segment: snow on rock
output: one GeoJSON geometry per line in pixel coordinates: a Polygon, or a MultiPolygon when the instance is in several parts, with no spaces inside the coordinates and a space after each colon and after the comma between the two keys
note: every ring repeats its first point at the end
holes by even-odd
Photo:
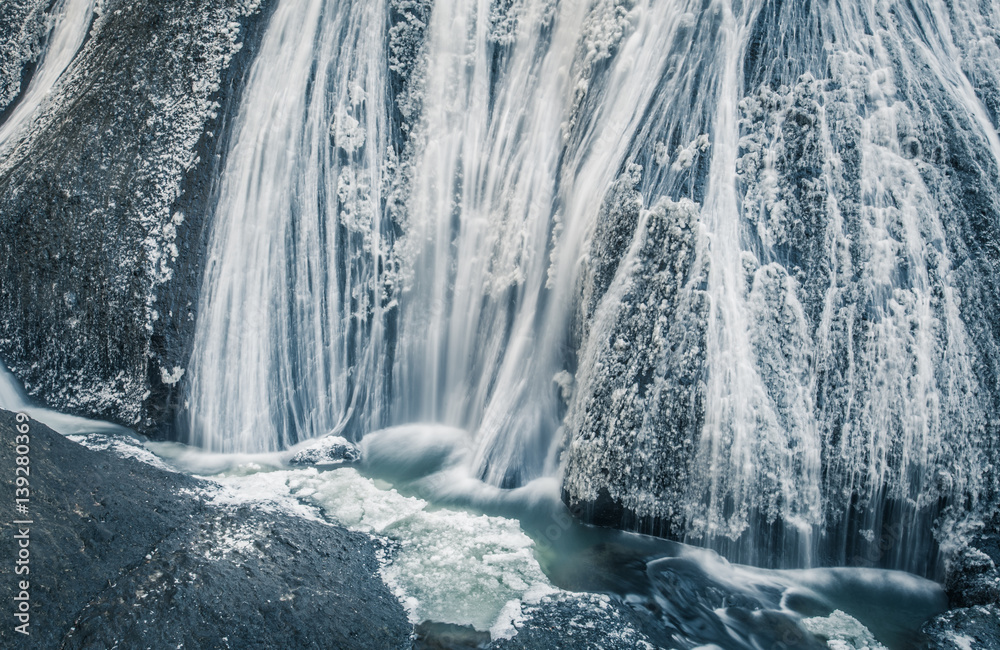
{"type": "Polygon", "coordinates": [[[515,612],[513,604],[504,612],[512,615],[509,625],[498,625],[490,648],[497,650],[521,648],[572,648],[582,650],[652,650],[659,647],[643,631],[638,616],[625,604],[604,594],[572,593],[561,592],[547,596],[519,607],[520,612],[515,612]]]}
{"type": "MultiPolygon", "coordinates": [[[[666,530],[681,531],[685,522],[680,507],[689,484],[689,469],[700,424],[703,395],[699,380],[705,353],[704,337],[706,296],[698,287],[706,271],[700,256],[699,207],[690,201],[663,201],[642,214],[635,240],[616,272],[611,266],[605,274],[615,276],[596,309],[577,374],[575,398],[567,418],[572,433],[564,457],[566,466],[563,490],[571,508],[599,524],[621,526],[633,516],[658,518],[666,530]]],[[[607,211],[610,218],[633,218],[631,211],[607,211]]]]}
{"type": "Polygon", "coordinates": [[[53,3],[43,0],[15,0],[4,4],[3,11],[0,11],[0,111],[8,107],[22,90],[22,76],[25,66],[37,60],[41,53],[43,40],[50,25],[49,11],[53,3]]]}

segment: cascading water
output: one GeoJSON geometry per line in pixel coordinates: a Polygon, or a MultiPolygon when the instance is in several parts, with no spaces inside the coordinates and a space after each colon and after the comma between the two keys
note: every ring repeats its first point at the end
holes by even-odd
{"type": "Polygon", "coordinates": [[[957,226],[957,190],[929,143],[959,123],[967,150],[983,153],[972,166],[989,182],[984,201],[998,210],[996,113],[976,90],[1000,86],[1000,75],[982,62],[1000,54],[988,35],[1000,22],[999,10],[968,2],[786,3],[770,1],[534,2],[337,3],[280,1],[250,75],[216,209],[188,381],[187,425],[193,442],[216,451],[264,451],[334,431],[354,437],[397,423],[438,422],[474,433],[473,471],[487,482],[507,487],[559,473],[566,499],[593,520],[685,537],[747,562],[801,566],[860,561],[930,574],[938,569],[931,522],[958,532],[997,479],[977,470],[994,451],[996,387],[987,382],[990,358],[961,268],[970,235],[957,226]],[[877,558],[866,554],[890,527],[901,532],[877,558]]]}
{"type": "MultiPolygon", "coordinates": [[[[649,118],[652,136],[637,140],[631,158],[645,167],[633,199],[655,208],[638,220],[637,240],[621,264],[584,345],[568,422],[572,428],[565,485],[572,501],[600,503],[602,490],[625,513],[608,522],[671,532],[755,564],[806,565],[817,562],[888,565],[926,574],[935,572],[934,518],[942,528],[968,526],[964,508],[993,498],[996,478],[980,459],[995,454],[989,373],[976,368],[975,355],[991,356],[990,346],[970,343],[966,321],[982,333],[985,324],[962,308],[949,254],[970,255],[957,240],[971,237],[954,226],[963,219],[943,181],[948,166],[921,154],[945,128],[944,106],[963,123],[967,146],[985,153],[978,182],[996,186],[996,127],[962,68],[951,34],[981,33],[997,16],[960,6],[879,4],[871,6],[764,3],[716,4],[688,18],[685,56],[676,56],[661,88],[671,89],[689,77],[701,80],[694,97],[708,97],[709,118],[676,99],[649,118]],[[641,349],[654,359],[639,363],[628,339],[638,326],[647,330],[641,349]],[[670,120],[698,124],[706,136],[682,133],[670,120]],[[661,306],[659,316],[644,316],[650,297],[661,306]],[[664,274],[663,261],[686,260],[664,274]],[[918,124],[933,125],[930,137],[920,134],[918,124]],[[682,201],[655,207],[659,196],[682,201]]],[[[979,86],[990,83],[980,68],[979,86]]],[[[987,199],[996,208],[996,190],[987,199]]]]}
{"type": "Polygon", "coordinates": [[[234,130],[232,161],[224,176],[209,249],[201,309],[190,370],[190,399],[188,404],[193,442],[217,451],[250,451],[273,449],[323,434],[344,424],[365,394],[377,395],[383,374],[381,305],[373,302],[382,250],[382,170],[388,142],[384,40],[385,8],[372,3],[332,3],[318,0],[304,4],[282,3],[276,11],[251,74],[246,98],[234,130]]]}
{"type": "Polygon", "coordinates": [[[395,386],[395,421],[436,420],[477,432],[476,468],[484,478],[495,484],[518,484],[539,475],[564,409],[556,382],[572,360],[572,326],[577,307],[581,250],[603,197],[623,163],[632,138],[642,127],[643,108],[652,102],[669,50],[670,24],[679,20],[673,7],[665,5],[628,14],[619,6],[570,3],[555,10],[545,3],[526,4],[505,19],[517,22],[513,34],[502,32],[487,3],[456,2],[454,7],[435,6],[429,27],[422,121],[417,128],[418,145],[400,249],[401,264],[407,284],[402,288],[395,386]],[[600,67],[611,61],[606,80],[594,93],[607,97],[603,102],[586,102],[586,88],[600,67]],[[610,59],[627,29],[634,32],[619,59],[610,59]],[[654,71],[650,76],[633,74],[635,69],[654,71]]]}
{"type": "Polygon", "coordinates": [[[53,24],[48,37],[48,43],[27,88],[14,106],[12,111],[0,125],[0,147],[7,146],[18,133],[37,113],[63,73],[76,55],[85,39],[94,16],[95,0],[61,0],[52,11],[53,24]]]}

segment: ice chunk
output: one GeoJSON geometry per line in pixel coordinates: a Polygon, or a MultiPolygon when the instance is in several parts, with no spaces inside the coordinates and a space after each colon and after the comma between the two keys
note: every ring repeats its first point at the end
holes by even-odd
{"type": "Polygon", "coordinates": [[[867,628],[854,618],[839,610],[836,610],[828,616],[802,619],[802,625],[810,632],[827,641],[828,646],[835,650],[886,650],[885,646],[881,645],[867,628]]]}

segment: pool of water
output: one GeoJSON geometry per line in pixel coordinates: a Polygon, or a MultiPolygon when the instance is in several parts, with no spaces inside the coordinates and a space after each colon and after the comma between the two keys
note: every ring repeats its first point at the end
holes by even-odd
{"type": "Polygon", "coordinates": [[[646,635],[667,647],[755,648],[759,647],[914,648],[922,646],[921,624],[947,607],[941,585],[903,572],[860,568],[816,568],[797,570],[771,570],[732,564],[714,552],[667,540],[585,525],[573,518],[560,500],[558,479],[544,477],[517,489],[499,489],[476,479],[468,469],[471,444],[466,432],[437,425],[414,425],[373,432],[361,441],[362,461],[348,466],[297,467],[288,462],[299,447],[281,453],[246,455],[209,453],[177,443],[145,443],[144,447],[171,467],[221,483],[225,499],[282,500],[288,508],[310,507],[326,520],[387,539],[390,545],[382,575],[407,608],[414,623],[429,621],[470,627],[499,636],[509,635],[522,605],[559,591],[604,593],[617,598],[641,614],[646,635]]]}

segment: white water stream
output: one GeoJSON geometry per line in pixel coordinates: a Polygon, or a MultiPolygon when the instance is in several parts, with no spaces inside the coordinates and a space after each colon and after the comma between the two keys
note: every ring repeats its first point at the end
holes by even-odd
{"type": "Polygon", "coordinates": [[[0,126],[0,153],[36,115],[79,50],[87,35],[93,19],[96,0],[58,0],[51,14],[52,25],[44,51],[31,77],[28,87],[18,99],[14,108],[0,126]]]}

